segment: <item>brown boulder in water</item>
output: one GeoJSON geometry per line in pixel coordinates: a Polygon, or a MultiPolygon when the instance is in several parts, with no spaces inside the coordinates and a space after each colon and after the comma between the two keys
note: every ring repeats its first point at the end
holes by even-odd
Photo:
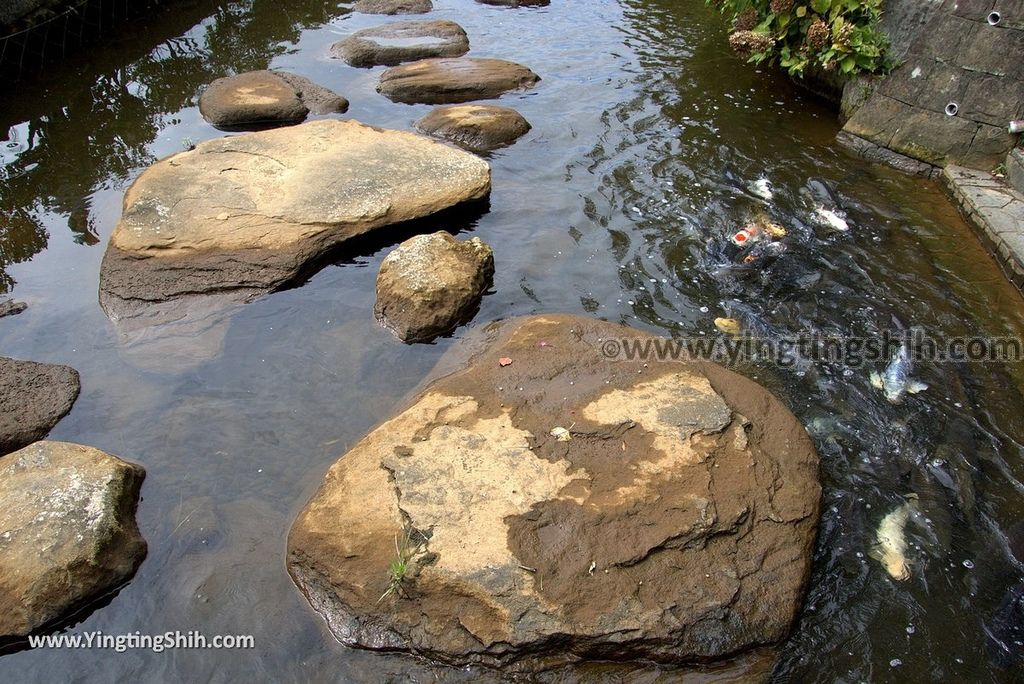
{"type": "Polygon", "coordinates": [[[347,111],[349,103],[346,99],[300,76],[283,72],[263,70],[244,73],[215,80],[202,93],[199,103],[200,112],[206,121],[219,128],[230,130],[267,127],[299,123],[310,113],[317,114],[341,113],[347,111]]]}
{"type": "Polygon", "coordinates": [[[0,459],[0,575],[0,637],[24,636],[66,615],[68,611],[111,590],[131,577],[146,554],[146,545],[135,523],[135,511],[145,470],[91,447],[52,441],[40,441],[0,459]]]}
{"type": "Polygon", "coordinates": [[[484,152],[514,143],[517,139],[529,131],[531,127],[525,118],[514,109],[490,105],[467,104],[443,107],[438,107],[416,122],[416,127],[427,134],[453,142],[473,151],[484,152]]]}
{"type": "Polygon", "coordinates": [[[363,648],[406,651],[457,664],[478,663],[525,671],[586,659],[644,659],[677,663],[717,661],[785,638],[803,600],[820,512],[818,457],[804,428],[774,396],[752,381],[710,363],[610,361],[608,342],[651,339],[648,335],[612,323],[553,314],[488,325],[441,363],[456,371],[433,382],[403,410],[371,432],[330,468],[321,486],[296,520],[289,537],[288,568],[297,584],[342,643],[363,648]],[[397,579],[389,569],[400,558],[406,566],[397,579]]]}
{"type": "Polygon", "coordinates": [[[379,65],[396,65],[402,62],[439,57],[458,57],[469,51],[469,40],[463,28],[454,22],[445,20],[429,21],[412,21],[396,22],[358,31],[346,38],[332,45],[331,51],[334,56],[342,59],[351,66],[368,67],[379,65]]]}
{"type": "Polygon", "coordinates": [[[44,437],[71,409],[80,392],[80,380],[78,372],[69,366],[33,362],[0,357],[0,455],[22,448],[44,437]]]}
{"type": "Polygon", "coordinates": [[[381,74],[377,90],[394,102],[436,104],[456,103],[495,98],[508,91],[526,89],[534,85],[541,78],[525,66],[509,61],[498,59],[460,57],[427,59],[391,68],[381,74]]]}
{"type": "Polygon", "coordinates": [[[433,8],[432,0],[358,0],[352,7],[353,11],[369,14],[395,15],[404,14],[420,14],[430,12],[433,8]]]}
{"type": "Polygon", "coordinates": [[[485,198],[490,191],[490,168],[486,162],[473,155],[413,133],[376,128],[353,121],[321,120],[296,126],[205,141],[192,150],[161,160],[142,173],[125,194],[123,213],[112,234],[101,268],[100,303],[111,318],[147,320],[164,301],[210,295],[243,302],[291,281],[319,257],[348,240],[384,227],[428,216],[457,205],[485,198]]]}
{"type": "Polygon", "coordinates": [[[417,235],[405,241],[384,258],[378,275],[374,313],[377,319],[400,339],[407,342],[427,341],[450,330],[472,312],[490,283],[494,270],[492,249],[477,237],[464,241],[458,241],[445,231],[428,235],[417,235]]]}

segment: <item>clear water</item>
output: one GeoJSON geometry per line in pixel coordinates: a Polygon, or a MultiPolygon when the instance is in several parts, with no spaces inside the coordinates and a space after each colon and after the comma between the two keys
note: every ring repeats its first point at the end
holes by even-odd
{"type": "MultiPolygon", "coordinates": [[[[350,118],[405,130],[430,107],[394,104],[374,93],[377,70],[356,70],[329,58],[328,46],[342,35],[390,20],[319,2],[182,0],[35,81],[7,90],[0,112],[0,264],[0,289],[31,306],[20,316],[0,320],[0,354],[70,364],[82,372],[83,395],[50,436],[91,445],[142,463],[148,473],[137,518],[151,550],[135,578],[104,606],[83,616],[71,631],[253,633],[255,651],[22,651],[0,657],[0,680],[234,681],[240,676],[279,681],[478,681],[498,674],[438,667],[413,658],[349,650],[338,645],[289,581],[283,561],[287,529],[329,465],[374,424],[386,418],[464,331],[430,345],[403,346],[377,327],[371,316],[376,269],[390,246],[381,243],[324,268],[300,287],[273,294],[216,319],[195,337],[161,327],[127,343],[96,303],[99,264],[126,186],[153,160],[220,133],[203,123],[195,106],[201,86],[233,69],[290,68],[350,98],[350,118]]],[[[925,327],[932,335],[1023,335],[1022,303],[936,185],[849,158],[835,144],[835,113],[777,75],[748,66],[727,52],[724,22],[698,0],[559,1],[546,8],[510,10],[463,0],[436,0],[432,17],[456,20],[469,32],[474,56],[514,58],[544,77],[534,90],[501,98],[529,118],[534,129],[513,147],[492,154],[494,188],[489,212],[464,227],[494,246],[497,273],[474,325],[513,315],[561,311],[592,315],[671,335],[714,335],[713,317],[732,314],[775,335],[808,330],[859,336],[901,324],[925,327]],[[787,252],[768,266],[744,268],[727,265],[723,240],[760,204],[745,186],[763,175],[775,186],[773,217],[790,228],[787,252]],[[812,225],[803,189],[811,178],[829,183],[849,210],[850,232],[833,233],[812,225]]],[[[815,363],[792,369],[750,363],[741,369],[774,390],[813,431],[822,457],[825,510],[806,607],[775,668],[779,681],[1010,681],[1017,675],[994,660],[984,634],[1005,595],[1024,575],[1009,551],[1006,534],[1024,512],[1020,365],[923,365],[914,371],[931,389],[896,407],[868,384],[867,371],[815,363]],[[915,575],[897,584],[867,554],[878,521],[914,491],[933,525],[909,530],[915,575]]],[[[624,669],[589,665],[548,674],[549,681],[678,681],[678,671],[635,664],[624,669]]]]}

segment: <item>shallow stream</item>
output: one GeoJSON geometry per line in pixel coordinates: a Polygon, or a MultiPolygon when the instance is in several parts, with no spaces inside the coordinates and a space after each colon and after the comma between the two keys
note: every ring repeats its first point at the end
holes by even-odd
{"type": "MultiPolygon", "coordinates": [[[[0,292],[30,304],[25,314],[0,320],[0,355],[73,365],[82,374],[83,394],[50,437],[87,444],[141,463],[148,473],[137,518],[150,550],[136,577],[104,606],[84,615],[73,631],[254,634],[255,651],[20,651],[0,657],[2,681],[349,681],[481,681],[494,673],[436,667],[412,658],[354,651],[338,645],[287,577],[283,555],[288,527],[329,466],[373,425],[387,418],[467,328],[429,345],[401,345],[373,321],[376,269],[392,244],[383,239],[328,265],[303,284],[245,305],[192,339],[158,327],[127,344],[97,302],[99,265],[126,187],[150,162],[218,134],[198,116],[197,95],[206,83],[229,72],[272,67],[293,70],[344,95],[353,103],[346,116],[378,126],[406,129],[431,108],[391,103],[373,90],[379,70],[353,69],[329,57],[329,44],[350,32],[391,20],[319,0],[182,0],[3,96],[0,114],[0,272],[0,292]]],[[[747,65],[727,50],[724,20],[698,0],[554,0],[549,7],[510,10],[465,0],[436,0],[432,18],[453,19],[469,33],[473,55],[518,60],[543,76],[536,89],[501,98],[531,121],[533,130],[512,147],[492,154],[493,186],[489,211],[463,225],[439,226],[480,237],[494,247],[497,275],[472,325],[515,315],[561,311],[592,315],[677,337],[718,335],[713,318],[728,315],[769,336],[815,331],[839,337],[870,336],[900,326],[924,328],[931,336],[1024,337],[1023,302],[936,185],[851,158],[835,144],[836,116],[828,105],[797,89],[785,77],[747,65]],[[788,229],[783,253],[747,265],[730,257],[726,238],[760,208],[788,229]],[[833,231],[811,217],[824,186],[847,212],[849,231],[833,231]],[[768,178],[775,195],[768,206],[747,186],[768,178]]],[[[775,391],[811,431],[821,454],[826,503],[807,604],[775,670],[779,681],[1011,681],[987,633],[999,632],[998,607],[1024,574],[1012,555],[1006,533],[1024,516],[1024,366],[1017,364],[918,364],[913,374],[930,388],[895,406],[868,382],[869,369],[822,362],[783,367],[756,360],[739,368],[775,391]],[[880,519],[914,492],[929,524],[909,527],[913,578],[894,582],[867,553],[880,519]]],[[[678,672],[642,665],[614,671],[592,666],[549,673],[547,681],[676,681],[678,672]]]]}

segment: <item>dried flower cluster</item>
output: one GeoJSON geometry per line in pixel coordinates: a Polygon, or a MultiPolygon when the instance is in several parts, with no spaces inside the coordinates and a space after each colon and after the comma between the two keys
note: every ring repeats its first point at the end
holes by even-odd
{"type": "Polygon", "coordinates": [[[774,44],[774,41],[771,36],[747,30],[733,32],[729,37],[729,45],[738,55],[746,57],[754,53],[762,53],[771,49],[774,44]]]}
{"type": "Polygon", "coordinates": [[[777,15],[787,14],[793,8],[794,0],[771,0],[770,5],[771,12],[777,15]]]}
{"type": "Polygon", "coordinates": [[[756,11],[753,7],[748,7],[739,13],[736,18],[734,24],[734,28],[739,31],[748,31],[754,28],[758,23],[758,15],[756,11]]]}
{"type": "Polygon", "coordinates": [[[830,43],[831,33],[827,25],[820,17],[816,17],[808,28],[806,36],[806,44],[812,52],[817,52],[825,48],[830,43]]]}

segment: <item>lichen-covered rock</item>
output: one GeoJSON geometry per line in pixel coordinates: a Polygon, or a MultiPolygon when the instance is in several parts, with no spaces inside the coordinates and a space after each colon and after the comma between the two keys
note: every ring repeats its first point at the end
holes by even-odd
{"type": "Polygon", "coordinates": [[[353,5],[352,9],[357,12],[369,14],[395,15],[402,14],[420,14],[430,12],[433,8],[432,0],[359,0],[353,5]]]}
{"type": "Polygon", "coordinates": [[[291,528],[287,566],[296,582],[342,643],[365,648],[408,651],[452,663],[481,663],[525,671],[581,659],[650,659],[675,662],[713,661],[781,640],[794,624],[808,578],[820,509],[818,458],[807,434],[790,412],[763,387],[717,365],[693,362],[614,361],[608,358],[623,339],[641,343],[651,336],[618,325],[572,316],[537,316],[486,327],[442,366],[456,371],[433,382],[402,411],[363,438],[333,466],[291,528]],[[388,568],[400,556],[407,570],[394,582],[388,568]]]}
{"type": "Polygon", "coordinates": [[[540,80],[539,76],[526,67],[507,60],[460,57],[428,59],[389,68],[381,76],[376,90],[393,101],[405,103],[443,104],[495,98],[508,91],[530,88],[540,80]]]}
{"type": "Polygon", "coordinates": [[[464,241],[458,241],[445,231],[432,234],[415,236],[402,243],[383,260],[377,279],[375,317],[400,339],[407,342],[427,341],[452,329],[473,311],[490,282],[494,271],[493,251],[477,237],[464,241]]]}
{"type": "Polygon", "coordinates": [[[396,223],[422,218],[461,203],[485,198],[491,188],[489,164],[473,155],[412,133],[374,128],[354,121],[320,120],[296,126],[206,141],[192,150],[165,159],[148,168],[126,192],[122,216],[112,234],[101,268],[101,304],[112,318],[138,317],[150,311],[154,304],[181,297],[211,294],[230,296],[243,301],[272,290],[295,278],[308,263],[350,238],[396,223]]]}
{"type": "Polygon", "coordinates": [[[283,72],[263,70],[244,73],[215,80],[202,93],[199,103],[200,112],[206,121],[219,128],[230,130],[300,123],[311,111],[314,115],[345,112],[348,108],[348,100],[300,76],[283,72]]]}
{"type": "Polygon", "coordinates": [[[470,104],[438,107],[416,122],[416,127],[425,133],[453,142],[473,151],[484,152],[514,143],[517,139],[529,131],[531,127],[527,120],[514,109],[499,106],[470,104]]]}
{"type": "Polygon", "coordinates": [[[146,555],[146,544],[138,530],[134,517],[144,469],[93,448],[64,442],[42,441],[0,458],[0,637],[25,636],[128,580],[146,555]]]}
{"type": "Polygon", "coordinates": [[[469,51],[469,39],[464,29],[455,22],[444,20],[430,21],[410,21],[396,22],[358,31],[346,38],[333,44],[331,50],[333,55],[356,67],[370,67],[378,65],[396,65],[402,62],[439,57],[458,57],[469,51]]]}
{"type": "Polygon", "coordinates": [[[71,409],[80,392],[80,380],[78,372],[67,366],[32,362],[0,357],[0,455],[16,450],[44,437],[71,409]]]}

